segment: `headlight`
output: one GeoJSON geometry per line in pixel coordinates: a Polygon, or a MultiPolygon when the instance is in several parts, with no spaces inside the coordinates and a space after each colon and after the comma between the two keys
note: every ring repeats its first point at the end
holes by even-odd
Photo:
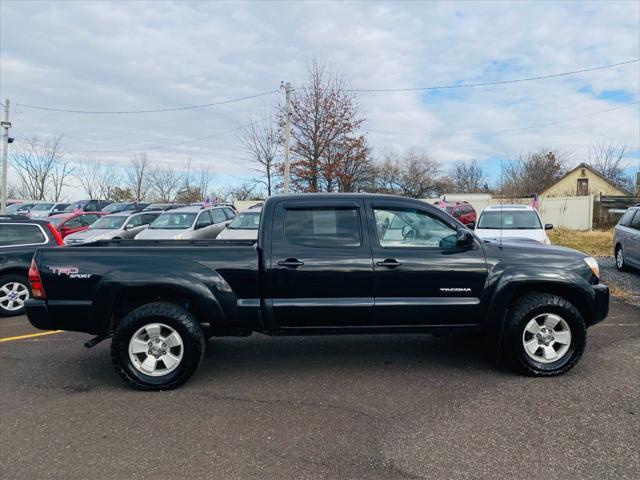
{"type": "Polygon", "coordinates": [[[587,264],[592,271],[595,276],[599,279],[600,277],[600,272],[598,263],[596,259],[592,257],[588,257],[584,258],[585,263],[587,264]]]}

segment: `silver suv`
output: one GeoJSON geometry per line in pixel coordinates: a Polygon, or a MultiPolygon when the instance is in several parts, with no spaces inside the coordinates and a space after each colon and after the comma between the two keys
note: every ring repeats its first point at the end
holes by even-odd
{"type": "Polygon", "coordinates": [[[631,266],[640,269],[640,204],[636,204],[634,207],[630,207],[622,216],[614,231],[614,253],[617,268],[622,271],[628,270],[631,266]]]}
{"type": "Polygon", "coordinates": [[[230,223],[230,218],[226,215],[222,207],[212,207],[214,208],[192,206],[165,211],[153,222],[149,228],[143,231],[135,237],[136,239],[147,240],[172,239],[176,240],[203,239],[215,239],[220,232],[230,223]]]}

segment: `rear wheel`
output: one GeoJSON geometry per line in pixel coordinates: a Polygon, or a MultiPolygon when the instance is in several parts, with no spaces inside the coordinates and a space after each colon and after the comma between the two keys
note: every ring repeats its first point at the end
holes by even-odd
{"type": "Polygon", "coordinates": [[[576,365],[583,353],[586,346],[586,327],[583,317],[573,304],[563,298],[548,293],[532,293],[519,298],[514,302],[506,327],[502,348],[507,359],[514,368],[526,374],[534,376],[553,376],[565,373],[576,365]]]}
{"type": "Polygon", "coordinates": [[[188,311],[176,305],[162,302],[154,302],[139,307],[130,312],[119,324],[113,338],[111,348],[112,362],[117,373],[129,383],[142,390],[166,390],[176,388],[188,380],[199,367],[205,351],[205,337],[199,324],[188,311]]]}
{"type": "Polygon", "coordinates": [[[27,277],[19,274],[7,274],[0,277],[0,316],[16,316],[24,313],[24,305],[26,301],[31,295],[30,285],[27,277]]]}
{"type": "Polygon", "coordinates": [[[628,271],[628,266],[626,262],[625,261],[624,253],[623,249],[621,245],[616,246],[615,255],[615,260],[616,266],[619,271],[628,271]]]}

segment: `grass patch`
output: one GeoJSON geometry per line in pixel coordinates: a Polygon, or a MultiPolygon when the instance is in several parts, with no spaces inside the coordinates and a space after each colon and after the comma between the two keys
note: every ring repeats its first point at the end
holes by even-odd
{"type": "Polygon", "coordinates": [[[586,253],[593,256],[609,256],[613,255],[613,229],[603,230],[579,231],[557,228],[547,232],[550,240],[552,244],[569,247],[586,253]]]}

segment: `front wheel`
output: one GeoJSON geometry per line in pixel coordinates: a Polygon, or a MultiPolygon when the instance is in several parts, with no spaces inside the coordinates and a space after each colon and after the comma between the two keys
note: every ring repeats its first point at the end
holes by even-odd
{"type": "Polygon", "coordinates": [[[586,346],[586,327],[583,317],[573,304],[563,298],[548,293],[532,293],[519,298],[513,305],[506,326],[502,348],[508,361],[516,369],[531,376],[554,376],[562,374],[574,367],[582,356],[586,346]]]}
{"type": "Polygon", "coordinates": [[[141,390],[167,390],[175,388],[186,382],[197,370],[202,360],[205,349],[205,337],[199,324],[188,311],[174,304],[158,302],[141,305],[125,316],[116,329],[111,346],[112,362],[117,373],[130,384],[141,390]]]}

